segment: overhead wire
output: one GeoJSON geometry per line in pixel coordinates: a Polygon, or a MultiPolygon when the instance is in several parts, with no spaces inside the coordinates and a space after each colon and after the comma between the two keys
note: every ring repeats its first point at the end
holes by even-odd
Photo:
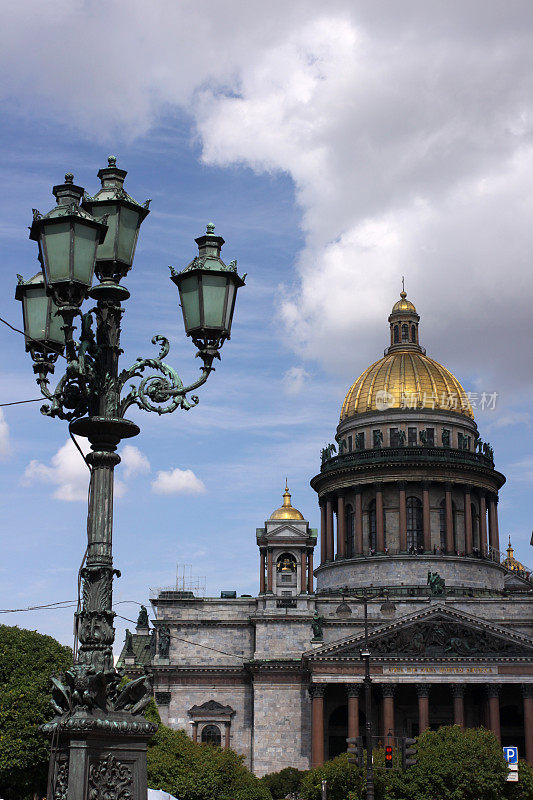
{"type": "MultiPolygon", "coordinates": [[[[35,343],[42,346],[42,342],[30,336],[24,332],[10,324],[10,323],[0,316],[0,322],[4,323],[8,327],[12,330],[22,335],[25,339],[35,343]]],[[[50,346],[47,346],[47,349],[55,353],[60,356],[66,360],[68,360],[64,353],[58,349],[54,348],[50,346]]]]}

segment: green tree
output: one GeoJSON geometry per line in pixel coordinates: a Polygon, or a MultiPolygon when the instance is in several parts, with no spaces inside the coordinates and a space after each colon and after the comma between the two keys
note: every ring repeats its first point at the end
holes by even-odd
{"type": "Polygon", "coordinates": [[[499,742],[492,733],[484,729],[462,729],[457,726],[447,726],[435,731],[427,731],[418,737],[418,764],[403,771],[391,771],[386,774],[385,800],[500,800],[504,796],[507,768],[499,742]]]}
{"type": "Polygon", "coordinates": [[[365,784],[362,771],[348,763],[347,754],[343,754],[325,763],[321,766],[311,770],[304,775],[301,784],[301,792],[305,800],[320,800],[322,781],[327,780],[328,800],[358,800],[362,797],[365,784]]]}
{"type": "Polygon", "coordinates": [[[8,626],[0,625],[0,796],[7,800],[23,800],[32,796],[34,791],[44,795],[46,788],[50,741],[37,728],[54,715],[50,705],[50,675],[67,669],[72,663],[72,651],[52,638],[33,631],[8,626]]]}
{"type": "Polygon", "coordinates": [[[231,750],[193,742],[184,731],[177,731],[161,725],[156,734],[152,737],[148,750],[148,785],[154,789],[161,789],[183,800],[254,800],[271,800],[271,795],[267,787],[243,765],[243,758],[231,750]]]}
{"type": "Polygon", "coordinates": [[[272,796],[273,800],[282,800],[290,794],[296,794],[299,790],[303,776],[307,774],[305,771],[301,771],[293,767],[287,767],[278,772],[267,774],[260,779],[268,788],[272,796]]]}

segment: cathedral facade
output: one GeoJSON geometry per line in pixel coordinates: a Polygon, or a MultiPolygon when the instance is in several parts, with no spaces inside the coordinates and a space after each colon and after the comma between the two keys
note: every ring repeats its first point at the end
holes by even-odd
{"type": "Polygon", "coordinates": [[[306,770],[346,750],[346,737],[365,734],[362,649],[368,644],[372,685],[372,727],[378,737],[413,735],[443,725],[486,726],[533,764],[533,582],[508,545],[507,558],[500,550],[497,496],[506,478],[495,469],[493,450],[479,436],[470,399],[457,379],[443,366],[427,356],[419,340],[419,314],[403,292],[389,315],[390,342],[384,354],[355,381],[344,399],[334,442],[323,450],[320,472],[310,481],[318,496],[321,519],[320,537],[293,503],[287,486],[280,506],[256,532],[259,566],[258,595],[253,597],[224,592],[220,598],[204,598],[185,591],[161,590],[151,599],[155,614],[151,629],[143,616],[119,658],[131,675],[147,666],[153,672],[155,697],[164,724],[187,730],[191,738],[230,747],[244,755],[248,767],[260,776],[290,766],[306,770]]]}

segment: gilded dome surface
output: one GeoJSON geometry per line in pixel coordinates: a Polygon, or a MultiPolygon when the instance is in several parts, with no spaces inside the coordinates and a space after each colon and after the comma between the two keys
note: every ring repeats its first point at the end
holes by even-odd
{"type": "Polygon", "coordinates": [[[410,312],[416,314],[416,309],[414,305],[411,301],[407,300],[407,296],[405,291],[402,291],[400,294],[401,299],[395,303],[392,309],[392,313],[399,312],[410,312]]]}
{"type": "Polygon", "coordinates": [[[342,405],[340,421],[364,412],[404,408],[409,409],[433,409],[453,411],[473,419],[472,409],[465,391],[453,374],[443,366],[421,352],[400,349],[389,353],[366,369],[350,388],[342,405]]]}
{"type": "Polygon", "coordinates": [[[291,496],[287,484],[283,496],[283,505],[272,513],[269,519],[272,520],[282,520],[286,519],[299,520],[304,520],[304,518],[300,511],[294,508],[291,503],[291,496]]]}

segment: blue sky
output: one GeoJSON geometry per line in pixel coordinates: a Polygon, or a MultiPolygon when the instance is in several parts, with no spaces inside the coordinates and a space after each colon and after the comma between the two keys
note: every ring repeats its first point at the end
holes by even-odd
{"type": "MultiPolygon", "coordinates": [[[[498,391],[497,409],[476,414],[481,434],[494,445],[497,467],[509,477],[500,502],[501,540],[511,533],[518,557],[528,564],[532,511],[530,323],[533,201],[532,14],[530,4],[454,3],[390,3],[319,2],[223,4],[210,1],[146,4],[113,0],[103,8],[91,2],[57,2],[48,20],[41,20],[38,3],[28,0],[7,11],[2,37],[1,224],[3,252],[1,316],[19,326],[20,308],[13,298],[17,272],[29,277],[37,271],[35,244],[27,239],[32,207],[47,211],[53,203],[51,188],[68,170],[91,194],[98,185],[96,173],[112,152],[128,174],[126,188],[139,201],[152,197],[151,212],[142,227],[134,268],[125,282],[132,294],[124,320],[124,366],[153,353],[152,334],[163,333],[172,341],[168,359],[187,383],[198,372],[193,347],[185,337],[168,265],[182,267],[195,255],[195,239],[212,219],[226,242],[222,255],[249,275],[238,298],[232,335],[194,410],[162,416],[131,411],[142,430],[116,472],[121,485],[116,503],[114,554],[123,576],[114,587],[118,613],[135,618],[151,587],[174,584],[177,564],[190,564],[193,575],[206,577],[208,595],[227,589],[254,594],[259,586],[255,530],[280,502],[286,475],[297,507],[318,528],[317,503],[308,482],[318,469],[320,448],[333,437],[341,404],[348,386],[388,343],[387,317],[405,274],[407,289],[421,315],[421,339],[431,356],[447,365],[470,391],[498,391]],[[157,493],[158,473],[176,471],[172,494],[157,493]]],[[[1,609],[74,599],[76,573],[84,548],[86,468],[68,447],[65,423],[41,417],[38,403],[4,408],[0,428],[1,609]]],[[[2,326],[1,403],[39,396],[21,337],[2,326]]],[[[0,621],[34,628],[72,642],[71,609],[2,614],[0,621]]],[[[118,620],[118,642],[127,623],[118,620]]]]}

